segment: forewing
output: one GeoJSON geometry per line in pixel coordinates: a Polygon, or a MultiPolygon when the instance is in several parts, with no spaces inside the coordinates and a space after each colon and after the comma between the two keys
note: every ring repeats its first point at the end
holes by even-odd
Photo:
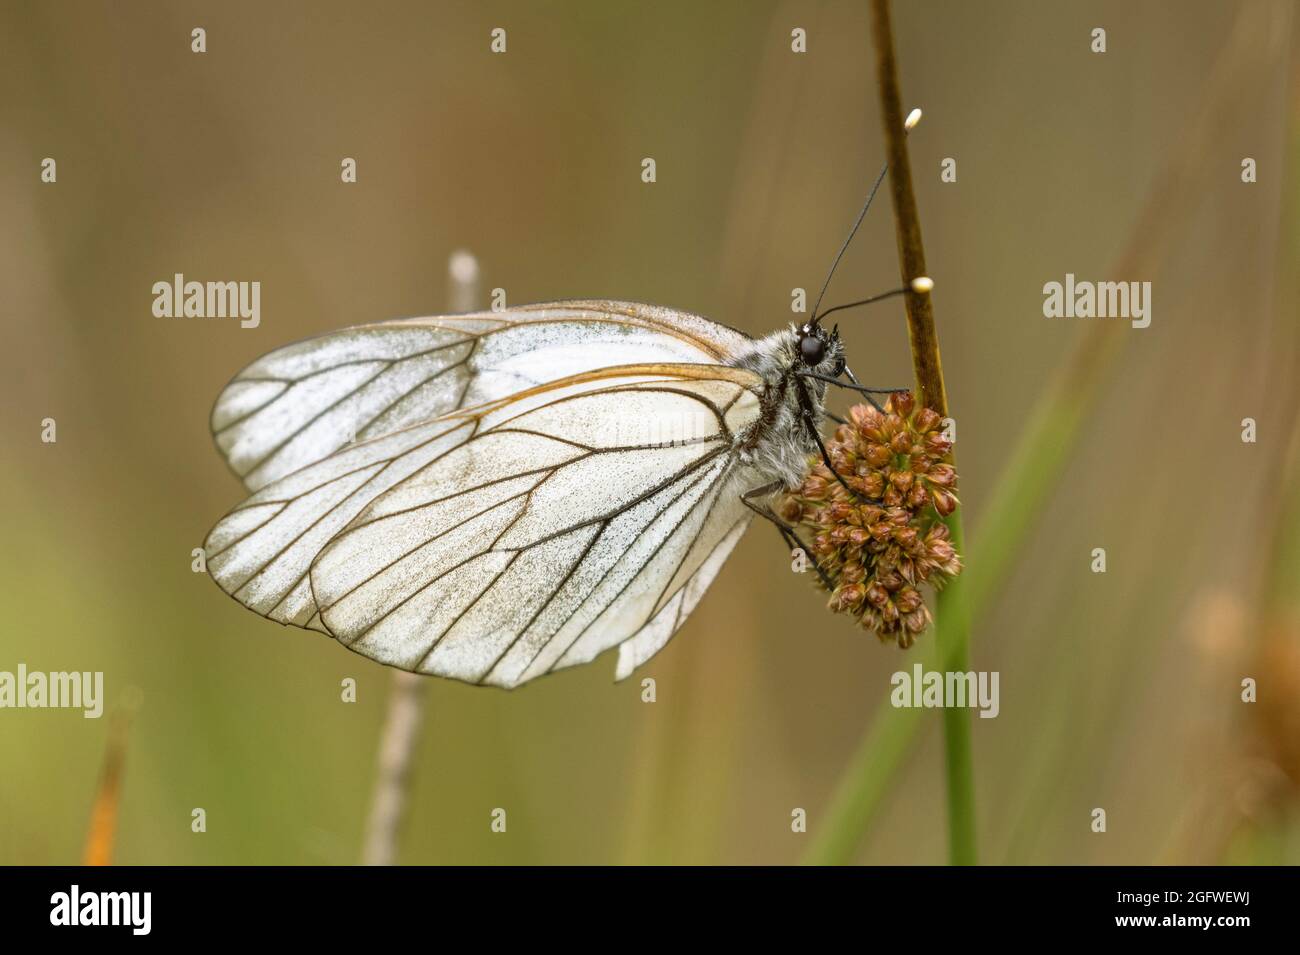
{"type": "Polygon", "coordinates": [[[381,436],[456,410],[494,401],[520,391],[597,368],[616,365],[684,362],[720,364],[750,341],[741,333],[696,315],[648,305],[603,301],[577,301],[535,305],[466,315],[408,319],[355,327],[282,347],[250,364],[220,393],[212,413],[212,429],[219,449],[250,490],[257,490],[356,441],[381,436]]]}
{"type": "Polygon", "coordinates": [[[588,661],[608,649],[631,640],[626,659],[641,662],[660,648],[693,607],[747,522],[748,512],[737,498],[741,472],[734,441],[757,421],[760,379],[729,367],[680,365],[638,369],[609,369],[532,390],[474,414],[445,417],[475,421],[475,434],[454,449],[411,468],[398,457],[390,463],[404,474],[355,515],[310,564],[309,583],[324,628],[351,649],[392,666],[469,681],[512,687],[547,672],[588,661]]]}

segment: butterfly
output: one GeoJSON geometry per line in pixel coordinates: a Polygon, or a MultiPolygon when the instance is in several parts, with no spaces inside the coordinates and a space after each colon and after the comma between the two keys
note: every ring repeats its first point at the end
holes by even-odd
{"type": "MultiPolygon", "coordinates": [[[[270,620],[323,632],[357,653],[404,670],[509,688],[617,649],[616,679],[623,679],[662,649],[691,613],[756,514],[776,524],[788,546],[800,546],[796,531],[773,513],[774,496],[799,482],[817,452],[831,466],[819,434],[831,383],[869,394],[849,373],[839,332],[820,323],[831,312],[904,292],[897,290],[824,312],[758,339],[700,316],[663,307],[613,301],[569,301],[358,326],[282,347],[248,365],[220,392],[210,420],[217,447],[252,494],[214,526],[205,541],[207,571],[226,594],[270,620]]],[[[910,290],[928,292],[928,279],[916,279],[910,290]]]]}

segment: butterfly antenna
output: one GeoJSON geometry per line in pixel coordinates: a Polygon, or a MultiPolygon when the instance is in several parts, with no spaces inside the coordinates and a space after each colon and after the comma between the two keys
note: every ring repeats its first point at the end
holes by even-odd
{"type": "Polygon", "coordinates": [[[903,294],[909,290],[922,294],[932,291],[934,285],[933,280],[926,276],[921,276],[912,280],[908,286],[903,286],[856,301],[829,308],[820,314],[814,313],[813,323],[817,323],[830,314],[851,308],[863,306],[903,294]]]}
{"type": "MultiPolygon", "coordinates": [[[[818,321],[818,309],[836,270],[843,256],[859,228],[889,168],[888,162],[881,168],[852,227],[837,253],[812,310],[813,317],[811,324],[816,325],[818,321]]],[[[912,109],[904,123],[904,129],[909,132],[921,120],[921,109],[912,109]]]]}

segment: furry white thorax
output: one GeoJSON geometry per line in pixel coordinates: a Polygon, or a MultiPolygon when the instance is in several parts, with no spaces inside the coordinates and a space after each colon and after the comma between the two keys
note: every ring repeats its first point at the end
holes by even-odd
{"type": "Polygon", "coordinates": [[[800,355],[801,332],[798,326],[791,325],[755,341],[750,349],[735,356],[729,364],[757,373],[766,384],[762,401],[763,409],[758,423],[745,435],[737,436],[743,442],[740,458],[762,485],[779,479],[787,487],[798,487],[808,470],[808,457],[818,450],[803,421],[799,396],[801,385],[810,400],[812,423],[820,430],[825,414],[824,402],[827,383],[799,375],[808,371],[833,378],[844,349],[837,338],[824,334],[825,354],[821,362],[810,368],[800,355]]]}

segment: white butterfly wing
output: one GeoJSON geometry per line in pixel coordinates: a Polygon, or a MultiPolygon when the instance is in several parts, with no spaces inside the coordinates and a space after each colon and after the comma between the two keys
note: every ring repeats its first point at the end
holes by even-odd
{"type": "Polygon", "coordinates": [[[250,490],[257,490],[354,442],[386,434],[458,409],[492,401],[527,388],[604,366],[666,362],[722,363],[750,341],[744,334],[692,314],[648,305],[603,301],[575,301],[516,307],[498,312],[409,319],[355,327],[282,347],[250,364],[222,391],[212,411],[211,426],[219,449],[250,490]]]}
{"type": "Polygon", "coordinates": [[[345,448],[262,489],[222,519],[209,534],[204,546],[208,571],[222,589],[255,612],[281,623],[321,629],[307,574],[311,562],[323,546],[376,497],[417,468],[462,444],[472,433],[473,421],[437,419],[390,435],[345,448]]]}
{"type": "Polygon", "coordinates": [[[259,491],[219,523],[209,538],[209,571],[227,593],[271,619],[324,630],[357,652],[402,669],[509,687],[619,647],[619,679],[662,648],[696,604],[747,525],[750,514],[738,497],[750,484],[734,447],[758,419],[762,379],[735,368],[695,364],[630,366],[578,375],[348,447],[259,491]]]}

